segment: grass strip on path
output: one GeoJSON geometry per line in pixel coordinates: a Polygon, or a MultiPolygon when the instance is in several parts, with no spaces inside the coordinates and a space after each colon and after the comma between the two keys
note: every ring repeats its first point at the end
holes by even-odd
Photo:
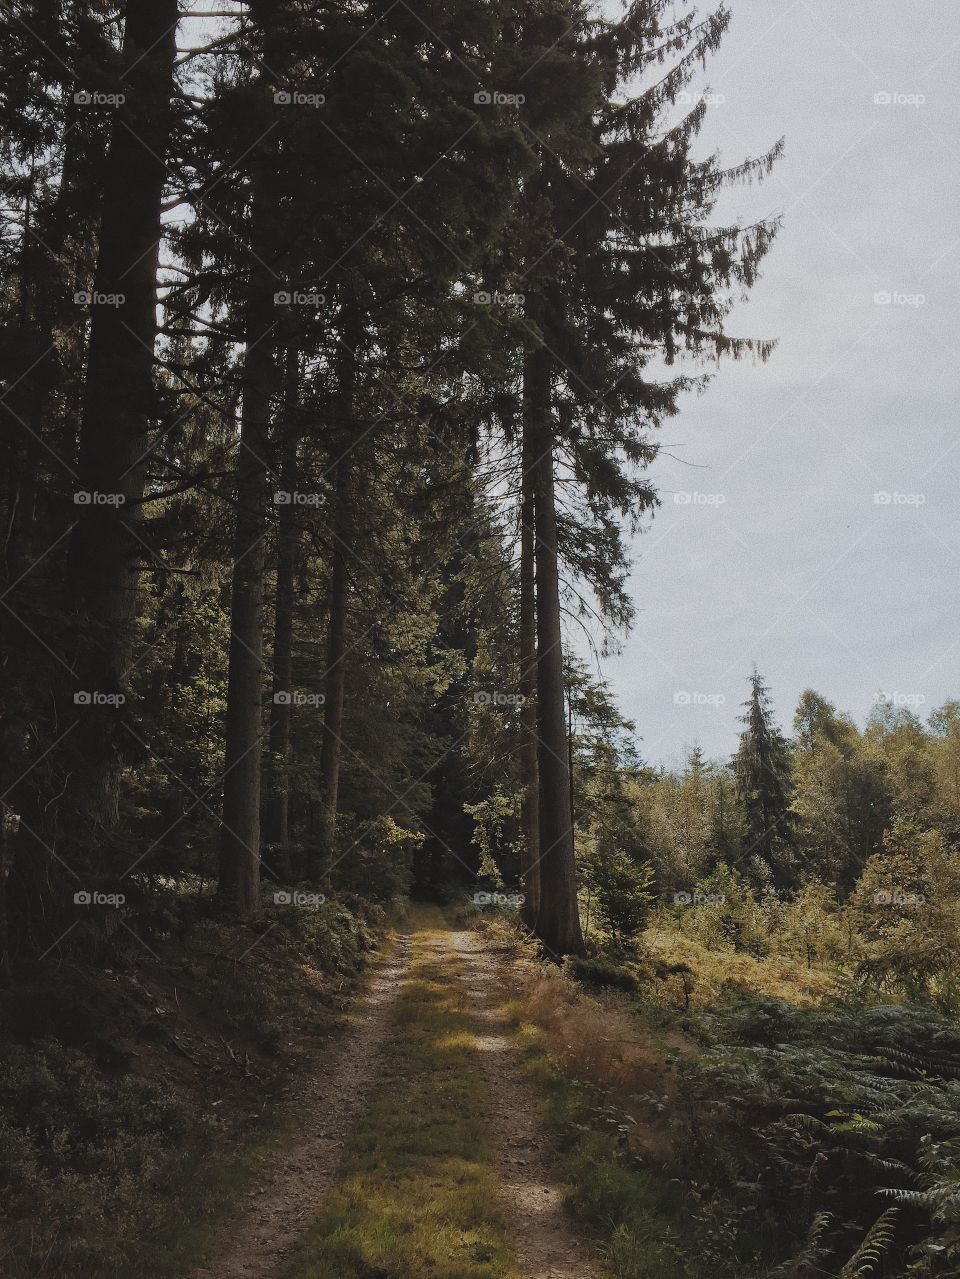
{"type": "Polygon", "coordinates": [[[498,1207],[497,1177],[474,1019],[457,973],[457,959],[437,941],[441,935],[424,927],[414,935],[411,965],[400,996],[392,1037],[386,1046],[376,1096],[346,1144],[338,1182],[298,1259],[289,1279],[510,1279],[515,1275],[498,1207]]]}

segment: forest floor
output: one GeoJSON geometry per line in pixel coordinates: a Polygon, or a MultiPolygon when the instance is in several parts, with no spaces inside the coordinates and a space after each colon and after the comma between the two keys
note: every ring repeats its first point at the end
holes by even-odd
{"type": "Polygon", "coordinates": [[[564,1192],[553,1171],[542,1101],[532,1086],[507,1001],[515,994],[505,959],[487,937],[452,923],[439,909],[416,908],[390,951],[382,959],[343,1036],[318,1061],[296,1104],[304,1119],[289,1142],[272,1154],[261,1183],[223,1223],[206,1268],[197,1272],[198,1279],[393,1279],[590,1279],[600,1273],[563,1209],[564,1192]]]}

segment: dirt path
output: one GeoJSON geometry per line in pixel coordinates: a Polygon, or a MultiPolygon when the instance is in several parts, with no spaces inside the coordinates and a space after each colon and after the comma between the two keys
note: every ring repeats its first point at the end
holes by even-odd
{"type": "Polygon", "coordinates": [[[446,931],[436,935],[431,944],[439,952],[459,961],[450,967],[460,975],[470,1007],[480,1024],[478,1033],[491,1115],[497,1137],[497,1157],[502,1207],[521,1279],[599,1279],[600,1272],[590,1259],[587,1247],[579,1240],[563,1210],[562,1192],[549,1172],[547,1143],[540,1106],[522,1065],[518,1047],[499,1008],[507,978],[502,963],[473,931],[446,931]]]}
{"type": "Polygon", "coordinates": [[[250,1193],[247,1204],[223,1228],[224,1250],[209,1267],[196,1272],[196,1279],[270,1279],[283,1271],[300,1238],[313,1222],[324,1192],[334,1180],[344,1142],[362,1111],[376,1078],[381,1047],[391,1029],[394,1004],[409,963],[410,937],[401,936],[377,973],[352,1022],[332,1050],[322,1058],[314,1075],[305,1082],[299,1094],[303,1120],[299,1136],[279,1153],[266,1183],[250,1193]]]}
{"type": "MultiPolygon", "coordinates": [[[[563,1212],[562,1190],[549,1172],[549,1145],[537,1096],[525,1072],[516,1038],[500,1010],[504,992],[509,990],[509,974],[499,956],[473,931],[452,929],[438,910],[415,910],[411,922],[418,952],[440,971],[447,989],[460,989],[456,1004],[471,1026],[471,1052],[463,1058],[461,1069],[478,1072],[483,1086],[483,1115],[492,1133],[503,1230],[515,1257],[510,1279],[599,1279],[600,1273],[563,1212]]],[[[222,1232],[224,1253],[193,1279],[280,1279],[297,1272],[299,1247],[336,1186],[343,1148],[373,1095],[389,1045],[405,1034],[402,992],[406,981],[422,980],[423,960],[411,966],[411,934],[400,938],[374,978],[371,988],[356,1010],[353,1023],[301,1091],[303,1126],[297,1139],[277,1154],[265,1185],[254,1191],[222,1232]]],[[[375,1272],[394,1275],[394,1268],[375,1272]]]]}

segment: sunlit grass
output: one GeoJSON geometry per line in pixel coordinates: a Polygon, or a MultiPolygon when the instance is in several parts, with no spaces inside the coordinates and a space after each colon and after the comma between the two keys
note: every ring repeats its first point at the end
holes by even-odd
{"type": "MultiPolygon", "coordinates": [[[[691,1008],[712,1008],[745,992],[779,998],[795,1004],[814,1004],[837,991],[838,976],[835,970],[817,967],[809,968],[800,961],[788,956],[776,955],[757,957],[729,947],[707,947],[695,939],[675,932],[649,930],[644,939],[656,959],[668,964],[686,964],[691,971],[691,1008]]],[[[670,992],[673,1002],[680,1005],[682,989],[676,978],[670,992]]]]}
{"type": "Polygon", "coordinates": [[[453,976],[451,957],[436,961],[430,949],[430,933],[420,932],[414,939],[411,969],[400,996],[395,1025],[372,1102],[346,1145],[339,1183],[310,1234],[306,1248],[291,1273],[291,1279],[485,1279],[511,1279],[514,1273],[497,1206],[497,1179],[473,1019],[462,989],[453,976]]]}

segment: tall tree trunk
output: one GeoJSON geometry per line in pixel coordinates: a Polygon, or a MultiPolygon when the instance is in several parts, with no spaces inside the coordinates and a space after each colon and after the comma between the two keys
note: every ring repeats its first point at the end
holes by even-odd
{"type": "Polygon", "coordinates": [[[265,459],[269,443],[271,397],[275,389],[275,275],[268,265],[276,229],[270,175],[262,174],[254,193],[251,275],[247,303],[241,424],[236,480],[236,514],[225,737],[225,764],[218,894],[226,909],[241,919],[254,918],[260,909],[260,809],[263,724],[263,608],[266,536],[267,473],[265,459]]]}
{"type": "MultiPolygon", "coordinates": [[[[18,380],[0,405],[0,430],[11,483],[5,530],[6,606],[0,610],[0,651],[5,653],[4,675],[10,687],[33,688],[33,696],[20,696],[0,714],[0,787],[11,810],[23,814],[6,892],[11,923],[11,946],[42,951],[63,931],[63,914],[51,902],[52,850],[57,838],[56,808],[69,751],[60,742],[64,726],[56,712],[69,697],[58,666],[49,679],[37,680],[38,645],[30,623],[38,599],[44,599],[44,574],[62,576],[61,551],[67,551],[65,537],[78,509],[57,497],[73,479],[64,460],[76,457],[80,414],[60,411],[54,393],[64,376],[85,364],[86,336],[81,331],[82,311],[63,305],[76,291],[93,289],[100,204],[108,143],[89,109],[71,99],[67,102],[57,194],[47,217],[27,240],[20,274],[30,288],[25,311],[25,338],[18,380]],[[51,739],[59,746],[48,754],[52,768],[39,767],[23,773],[24,756],[42,756],[51,739]],[[30,571],[41,559],[45,562],[39,572],[30,571]]],[[[61,649],[65,636],[51,637],[55,649],[61,649]]],[[[72,700],[65,710],[74,723],[72,700]]]]}
{"type": "Polygon", "coordinates": [[[332,863],[336,833],[344,699],[346,682],[346,649],[349,593],[348,540],[351,534],[349,463],[341,459],[334,471],[335,500],[332,533],[332,557],[329,599],[329,624],[321,757],[321,807],[318,851],[314,874],[317,878],[326,876],[332,863]]]}
{"type": "Polygon", "coordinates": [[[554,470],[554,444],[551,410],[552,356],[541,346],[527,355],[524,375],[525,429],[529,430],[530,466],[534,491],[536,549],[537,680],[540,858],[540,902],[536,929],[538,938],[557,956],[583,953],[584,948],[579,918],[573,834],[570,816],[570,786],[564,692],[557,525],[554,470]]]}
{"type": "Polygon", "coordinates": [[[19,819],[4,806],[0,806],[0,986],[7,984],[10,975],[11,959],[9,948],[9,936],[7,906],[7,882],[14,860],[13,839],[19,819]]]}
{"type": "MultiPolygon", "coordinates": [[[[117,108],[102,192],[99,243],[78,456],[81,493],[93,495],[76,507],[77,521],[70,543],[68,580],[76,619],[75,692],[121,694],[126,691],[138,604],[138,564],[144,553],[136,528],[144,486],[150,427],[154,412],[153,352],[157,329],[157,283],[161,207],[169,133],[178,8],[176,0],[127,0],[123,56],[125,101],[117,108]]],[[[71,838],[92,841],[116,823],[124,742],[116,709],[89,704],[79,716],[79,727],[70,740],[73,770],[64,802],[71,838]]]]}
{"type": "Polygon", "coordinates": [[[321,805],[319,838],[313,869],[314,876],[326,877],[332,863],[335,846],[342,744],[343,707],[346,683],[347,630],[349,601],[349,578],[348,557],[355,516],[353,473],[358,463],[348,453],[353,443],[353,423],[356,406],[357,370],[363,330],[357,299],[351,285],[343,313],[344,324],[337,370],[338,411],[333,446],[340,457],[333,471],[334,501],[332,532],[328,644],[321,758],[321,805]]]}
{"type": "MultiPolygon", "coordinates": [[[[264,816],[265,867],[279,878],[290,878],[291,872],[289,815],[290,799],[289,772],[293,705],[287,696],[292,689],[292,653],[296,568],[299,537],[296,508],[292,501],[278,506],[277,555],[274,615],[273,660],[273,700],[269,740],[270,766],[264,816]]],[[[280,480],[282,489],[292,493],[297,482],[297,429],[296,416],[299,393],[299,351],[292,344],[287,350],[285,405],[280,480]]]]}
{"type": "Polygon", "coordinates": [[[520,524],[520,581],[519,668],[520,692],[522,696],[520,767],[522,791],[521,808],[521,873],[524,896],[522,919],[528,928],[535,929],[540,905],[539,776],[537,738],[537,695],[535,548],[535,507],[529,431],[525,431],[523,439],[520,524]]]}

